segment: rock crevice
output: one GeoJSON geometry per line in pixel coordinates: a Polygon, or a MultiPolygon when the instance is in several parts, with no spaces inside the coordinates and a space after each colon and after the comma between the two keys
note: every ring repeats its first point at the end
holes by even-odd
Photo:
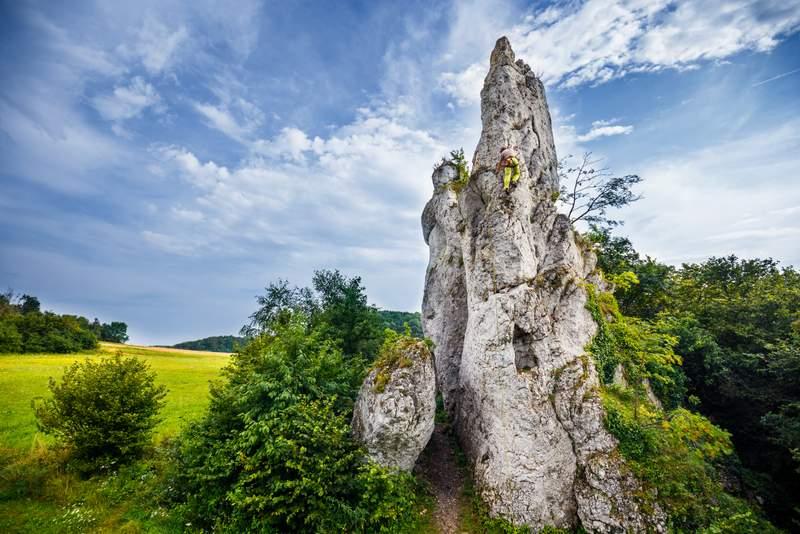
{"type": "Polygon", "coordinates": [[[433,171],[434,194],[422,213],[423,234],[430,249],[422,316],[424,333],[434,341],[437,383],[476,478],[476,485],[493,514],[539,529],[547,525],[569,528],[578,525],[595,532],[658,530],[663,522],[659,513],[644,514],[633,495],[640,487],[618,455],[616,440],[604,429],[598,377],[594,364],[584,349],[598,329],[586,307],[585,281],[594,281],[595,255],[579,247],[568,219],[556,211],[552,198],[558,189],[557,159],[543,84],[523,61],[516,60],[508,40],[502,37],[495,46],[481,96],[482,133],[473,158],[473,172],[465,188],[447,187],[458,175],[447,163],[433,171]],[[522,171],[519,183],[508,194],[502,190],[501,178],[494,170],[502,146],[517,146],[522,171]]]}

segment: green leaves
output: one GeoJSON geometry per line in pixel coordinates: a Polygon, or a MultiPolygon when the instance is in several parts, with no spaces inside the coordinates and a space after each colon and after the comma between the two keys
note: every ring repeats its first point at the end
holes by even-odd
{"type": "Polygon", "coordinates": [[[367,364],[359,356],[345,357],[336,338],[331,340],[324,325],[309,328],[307,316],[296,312],[288,315],[283,323],[273,325],[272,333],[259,336],[233,357],[232,364],[224,371],[225,383],[214,385],[210,407],[205,419],[182,435],[177,478],[195,524],[226,531],[291,532],[371,532],[390,531],[414,520],[415,486],[411,476],[389,472],[364,460],[364,453],[351,438],[349,422],[355,397],[367,364]]]}
{"type": "Polygon", "coordinates": [[[155,385],[155,373],[151,372],[148,365],[135,357],[123,358],[118,354],[113,358],[94,362],[88,359],[81,363],[76,362],[67,369],[59,383],[51,377],[49,387],[53,397],[45,400],[34,400],[33,405],[39,428],[44,432],[53,435],[72,450],[74,458],[84,467],[90,470],[136,457],[148,443],[153,429],[158,422],[157,415],[164,403],[167,388],[155,385]]]}
{"type": "MultiPolygon", "coordinates": [[[[605,427],[618,439],[620,452],[645,486],[645,492],[640,496],[645,502],[654,498],[669,515],[672,528],[678,531],[693,531],[718,525],[731,515],[742,514],[742,522],[754,521],[767,533],[773,527],[751,512],[747,504],[727,494],[722,487],[717,470],[718,460],[734,452],[729,433],[714,425],[708,419],[679,406],[686,394],[681,369],[682,358],[673,351],[679,340],[672,332],[683,332],[694,325],[674,318],[661,316],[653,322],[622,315],[611,292],[602,292],[590,283],[587,287],[587,306],[598,325],[598,333],[587,348],[595,357],[604,385],[601,392],[605,414],[605,427]],[[666,412],[647,401],[646,387],[651,387],[662,402],[666,412]],[[626,384],[612,384],[616,368],[622,368],[626,384]]],[[[624,272],[614,277],[617,283],[633,285],[634,278],[624,272]]],[[[702,344],[708,340],[697,339],[697,343],[702,344]]]]}

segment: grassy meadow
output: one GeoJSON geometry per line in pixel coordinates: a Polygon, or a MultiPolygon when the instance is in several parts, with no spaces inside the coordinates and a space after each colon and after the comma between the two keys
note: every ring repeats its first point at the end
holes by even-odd
{"type": "Polygon", "coordinates": [[[198,417],[206,407],[208,400],[208,383],[219,376],[220,370],[228,362],[228,355],[220,353],[133,346],[102,342],[99,349],[91,352],[74,354],[12,354],[0,355],[0,448],[27,450],[34,448],[38,442],[46,439],[37,430],[30,401],[35,397],[48,396],[48,377],[59,378],[66,367],[76,361],[112,355],[119,350],[125,355],[134,355],[148,362],[157,374],[157,383],[166,385],[169,391],[166,400],[166,405],[161,414],[163,420],[157,428],[157,437],[176,435],[184,421],[198,417]]]}
{"type": "Polygon", "coordinates": [[[0,532],[34,533],[39,534],[71,532],[179,532],[192,530],[159,507],[154,508],[153,492],[159,488],[158,473],[163,472],[164,458],[158,453],[121,469],[115,474],[86,479],[62,467],[59,450],[48,447],[51,441],[37,430],[31,406],[33,397],[49,395],[48,377],[59,379],[65,368],[75,361],[112,355],[118,351],[147,361],[157,375],[157,382],[169,388],[165,407],[161,413],[162,420],[156,430],[156,440],[177,434],[184,422],[201,416],[208,403],[208,382],[219,377],[221,368],[229,361],[228,354],[101,343],[97,350],[78,354],[0,354],[0,532]]]}

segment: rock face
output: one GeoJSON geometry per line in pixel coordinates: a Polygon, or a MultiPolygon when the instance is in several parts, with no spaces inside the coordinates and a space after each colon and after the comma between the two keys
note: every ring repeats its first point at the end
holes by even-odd
{"type": "Polygon", "coordinates": [[[429,441],[434,428],[436,386],[432,355],[424,342],[405,343],[398,351],[393,360],[372,370],[362,385],[355,405],[352,426],[354,436],[365,445],[371,459],[382,466],[409,471],[413,468],[419,455],[429,441]]]}
{"type": "Polygon", "coordinates": [[[584,349],[598,329],[586,307],[585,282],[594,280],[595,256],[579,246],[568,219],[556,211],[553,198],[558,189],[557,160],[543,84],[525,63],[516,59],[507,39],[502,37],[495,46],[481,96],[482,134],[474,155],[471,179],[462,189],[454,180],[457,174],[451,165],[440,166],[433,174],[435,191],[422,216],[423,233],[430,250],[422,317],[424,333],[433,340],[438,384],[474,473],[476,485],[493,514],[539,529],[548,525],[567,528],[579,525],[592,532],[661,530],[664,516],[657,510],[644,513],[632,495],[642,490],[619,456],[616,440],[604,429],[598,377],[593,361],[584,349]],[[510,193],[503,193],[500,175],[494,171],[502,146],[518,146],[522,177],[510,193]]]}

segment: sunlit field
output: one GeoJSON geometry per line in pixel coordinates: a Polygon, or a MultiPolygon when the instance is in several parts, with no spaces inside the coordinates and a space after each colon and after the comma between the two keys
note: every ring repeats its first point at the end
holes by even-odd
{"type": "Polygon", "coordinates": [[[208,382],[218,377],[221,369],[228,361],[229,355],[222,353],[206,352],[133,346],[101,342],[99,350],[75,354],[0,354],[0,448],[31,449],[39,440],[46,440],[43,434],[37,432],[31,404],[32,398],[49,395],[48,386],[49,377],[59,378],[67,366],[76,361],[112,355],[119,350],[125,355],[135,355],[148,362],[157,374],[157,382],[166,385],[169,391],[166,400],[166,405],[161,414],[162,420],[156,430],[158,438],[176,434],[185,422],[201,415],[208,402],[208,382]]]}

